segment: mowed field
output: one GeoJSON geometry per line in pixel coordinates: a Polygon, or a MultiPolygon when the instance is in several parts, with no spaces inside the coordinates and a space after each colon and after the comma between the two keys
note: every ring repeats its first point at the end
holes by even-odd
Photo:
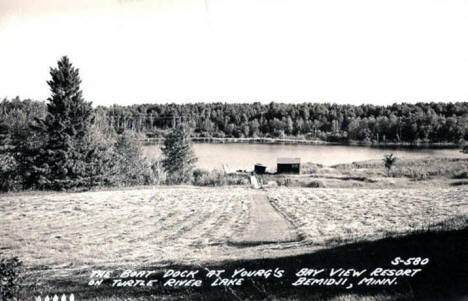
{"type": "Polygon", "coordinates": [[[465,225],[468,215],[468,190],[464,188],[386,189],[352,189],[272,188],[264,191],[274,208],[294,225],[302,240],[294,242],[240,247],[230,243],[230,239],[246,233],[251,216],[250,196],[259,192],[246,187],[199,188],[190,186],[175,187],[158,187],[130,190],[72,193],[8,194],[0,197],[0,226],[1,252],[8,256],[18,256],[32,274],[46,278],[70,278],[87,276],[92,268],[113,268],[163,266],[174,263],[197,265],[217,261],[273,257],[306,253],[333,245],[366,239],[377,239],[423,229],[431,225],[457,217],[461,228],[465,225]]]}
{"type": "Polygon", "coordinates": [[[287,218],[296,226],[297,231],[311,243],[317,245],[330,246],[335,243],[353,242],[364,240],[373,240],[391,236],[396,236],[420,230],[433,230],[443,227],[450,227],[457,228],[465,226],[468,220],[468,189],[438,188],[396,189],[306,189],[289,189],[281,188],[268,192],[270,201],[277,210],[284,213],[287,218]]]}

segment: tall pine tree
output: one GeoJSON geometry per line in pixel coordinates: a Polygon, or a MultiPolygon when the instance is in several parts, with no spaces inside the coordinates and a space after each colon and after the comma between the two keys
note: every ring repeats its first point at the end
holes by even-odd
{"type": "Polygon", "coordinates": [[[79,75],[79,70],[73,67],[68,58],[64,56],[58,62],[58,67],[50,69],[51,80],[47,82],[50,86],[51,96],[48,100],[46,119],[40,122],[40,126],[47,135],[47,140],[44,146],[44,151],[39,161],[41,165],[38,169],[42,171],[39,187],[51,189],[67,189],[86,185],[89,181],[89,163],[94,152],[91,148],[87,138],[92,117],[92,107],[90,102],[84,101],[80,87],[81,81],[79,75]]]}
{"type": "Polygon", "coordinates": [[[168,175],[167,178],[169,183],[173,184],[188,183],[191,179],[193,166],[197,160],[191,147],[190,130],[186,125],[180,124],[173,129],[165,138],[162,148],[162,152],[164,156],[162,163],[164,169],[168,175]]]}

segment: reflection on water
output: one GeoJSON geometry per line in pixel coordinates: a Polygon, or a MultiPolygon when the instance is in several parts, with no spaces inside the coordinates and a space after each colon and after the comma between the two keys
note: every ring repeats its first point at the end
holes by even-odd
{"type": "MultiPolygon", "coordinates": [[[[439,157],[467,157],[457,149],[406,148],[384,147],[351,146],[335,145],[292,145],[270,144],[243,144],[239,143],[221,144],[197,143],[193,145],[195,153],[198,158],[197,166],[202,168],[211,169],[221,169],[223,164],[227,164],[233,169],[243,169],[252,170],[255,163],[262,163],[270,168],[276,167],[276,159],[279,157],[300,157],[302,162],[311,162],[326,165],[332,165],[340,163],[350,163],[354,161],[359,161],[375,159],[381,159],[385,153],[393,153],[400,158],[421,158],[430,156],[439,157]]],[[[146,145],[144,148],[145,155],[151,159],[155,159],[159,157],[161,153],[159,149],[160,145],[146,145]]]]}

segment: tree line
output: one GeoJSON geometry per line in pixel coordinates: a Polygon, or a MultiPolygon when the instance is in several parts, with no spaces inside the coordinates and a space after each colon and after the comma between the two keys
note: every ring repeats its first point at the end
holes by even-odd
{"type": "MultiPolygon", "coordinates": [[[[343,105],[324,103],[313,103],[291,104],[277,103],[263,104],[259,103],[245,104],[210,103],[182,104],[146,104],[126,106],[115,105],[108,107],[99,106],[95,109],[103,118],[106,123],[116,130],[129,130],[141,133],[149,137],[162,137],[168,129],[181,122],[186,123],[193,129],[192,135],[199,137],[213,137],[254,138],[258,137],[279,138],[289,137],[339,142],[355,141],[373,143],[460,143],[468,140],[468,102],[444,103],[404,103],[382,106],[369,104],[357,105],[343,105]]],[[[4,99],[0,104],[0,117],[16,123],[35,116],[42,116],[45,111],[45,103],[28,100],[21,101],[17,98],[12,100],[4,99]]]]}
{"type": "Polygon", "coordinates": [[[345,142],[351,140],[374,142],[427,142],[431,143],[448,142],[456,143],[462,140],[468,140],[468,102],[459,102],[455,103],[439,103],[395,104],[388,106],[381,106],[366,104],[357,106],[320,103],[287,104],[279,103],[262,104],[258,103],[248,104],[205,103],[189,104],[147,104],[127,106],[115,105],[104,109],[111,124],[117,128],[127,128],[157,136],[157,130],[171,128],[178,118],[188,123],[194,130],[195,135],[201,137],[233,137],[237,138],[262,137],[282,138],[287,137],[295,137],[345,142]]]}

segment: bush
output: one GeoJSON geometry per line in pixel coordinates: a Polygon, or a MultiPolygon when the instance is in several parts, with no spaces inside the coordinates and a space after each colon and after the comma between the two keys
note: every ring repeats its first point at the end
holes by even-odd
{"type": "Polygon", "coordinates": [[[392,167],[396,161],[398,159],[391,153],[389,154],[385,154],[383,160],[384,165],[387,170],[387,171],[389,175],[392,168],[392,167]]]}
{"type": "Polygon", "coordinates": [[[250,184],[250,181],[248,176],[246,175],[228,174],[227,176],[226,174],[226,184],[229,185],[246,185],[250,184]]]}
{"type": "Polygon", "coordinates": [[[463,171],[465,172],[461,172],[454,175],[454,178],[457,179],[468,179],[468,171],[463,171]]]}
{"type": "Polygon", "coordinates": [[[16,161],[10,154],[6,153],[0,153],[0,191],[16,191],[22,189],[22,184],[20,179],[17,173],[17,169],[18,165],[16,161]]]}
{"type": "Polygon", "coordinates": [[[468,185],[468,181],[458,181],[450,183],[451,186],[459,186],[468,185]]]}
{"type": "Polygon", "coordinates": [[[210,172],[204,169],[196,169],[193,173],[193,185],[202,186],[221,186],[226,185],[226,177],[224,173],[218,170],[214,170],[210,172]]]}
{"type": "Polygon", "coordinates": [[[193,173],[194,180],[201,179],[203,177],[208,176],[210,172],[208,170],[200,168],[198,168],[194,170],[193,173]]]}
{"type": "Polygon", "coordinates": [[[279,178],[281,179],[277,179],[276,181],[279,187],[280,186],[285,186],[287,187],[292,185],[292,180],[289,178],[279,178]]]}
{"type": "Polygon", "coordinates": [[[160,161],[155,161],[151,163],[152,178],[152,184],[156,184],[159,185],[165,183],[167,180],[167,176],[165,171],[162,165],[162,162],[160,161]]]}
{"type": "Polygon", "coordinates": [[[209,171],[205,169],[198,168],[193,171],[193,177],[192,184],[198,186],[213,186],[236,185],[244,185],[249,184],[249,179],[247,175],[230,174],[226,174],[222,171],[216,170],[209,171]]]}
{"type": "Polygon", "coordinates": [[[316,180],[311,181],[307,186],[307,187],[313,188],[316,188],[325,187],[325,186],[322,181],[316,180]]]}
{"type": "Polygon", "coordinates": [[[21,289],[22,275],[21,277],[22,269],[22,262],[16,257],[11,258],[2,258],[0,261],[0,300],[18,300],[21,289]]]}
{"type": "Polygon", "coordinates": [[[323,166],[322,164],[318,164],[310,162],[306,162],[308,163],[304,163],[301,167],[301,173],[304,174],[311,174],[315,173],[320,170],[323,166]]]}

